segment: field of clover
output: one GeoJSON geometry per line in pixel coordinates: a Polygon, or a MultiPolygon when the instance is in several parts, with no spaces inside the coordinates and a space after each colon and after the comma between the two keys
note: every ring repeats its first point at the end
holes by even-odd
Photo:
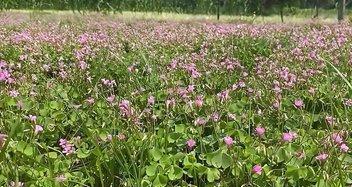
{"type": "Polygon", "coordinates": [[[187,22],[144,20],[125,20],[102,16],[87,16],[79,20],[67,17],[44,17],[40,19],[29,19],[24,13],[0,14],[0,186],[7,186],[230,186],[348,186],[352,184],[351,126],[352,116],[352,27],[348,23],[338,24],[309,23],[296,25],[282,24],[257,25],[244,23],[187,22]]]}

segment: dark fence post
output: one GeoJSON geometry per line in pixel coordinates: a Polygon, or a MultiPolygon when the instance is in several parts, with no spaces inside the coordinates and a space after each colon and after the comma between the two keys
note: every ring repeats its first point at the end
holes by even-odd
{"type": "Polygon", "coordinates": [[[284,22],[283,13],[283,4],[280,9],[280,14],[281,22],[283,23],[284,22]]]}
{"type": "Polygon", "coordinates": [[[220,18],[220,0],[218,0],[217,3],[217,20],[221,19],[220,18]]]}
{"type": "Polygon", "coordinates": [[[315,13],[314,18],[318,18],[319,14],[319,0],[316,0],[315,3],[315,13]]]}

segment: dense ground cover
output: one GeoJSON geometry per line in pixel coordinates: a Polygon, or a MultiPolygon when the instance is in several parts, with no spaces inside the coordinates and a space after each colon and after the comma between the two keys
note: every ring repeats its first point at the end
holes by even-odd
{"type": "Polygon", "coordinates": [[[54,18],[27,20],[26,14],[11,15],[2,14],[0,21],[0,185],[21,186],[239,186],[346,186],[352,183],[351,130],[352,87],[351,82],[352,61],[351,46],[352,27],[347,24],[338,25],[313,23],[296,25],[273,24],[267,25],[235,24],[201,22],[147,21],[128,21],[97,16],[79,20],[54,18]]]}

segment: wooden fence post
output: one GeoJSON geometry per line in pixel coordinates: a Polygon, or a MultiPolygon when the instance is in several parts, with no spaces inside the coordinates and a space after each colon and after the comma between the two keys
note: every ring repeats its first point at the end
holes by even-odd
{"type": "Polygon", "coordinates": [[[220,0],[218,0],[217,3],[217,20],[221,19],[220,18],[220,0]]]}

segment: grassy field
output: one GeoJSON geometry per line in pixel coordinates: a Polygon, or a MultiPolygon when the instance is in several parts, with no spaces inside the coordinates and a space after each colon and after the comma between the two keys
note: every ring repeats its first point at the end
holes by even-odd
{"type": "Polygon", "coordinates": [[[40,11],[9,11],[0,14],[0,186],[135,186],[139,187],[188,186],[278,186],[315,186],[319,187],[352,185],[351,123],[352,119],[352,28],[348,21],[338,24],[332,18],[312,21],[308,18],[289,17],[283,25],[276,16],[260,18],[223,16],[219,22],[213,16],[122,12],[123,14],[107,15],[92,13],[83,15],[70,12],[40,11]]]}
{"type": "MultiPolygon", "coordinates": [[[[202,21],[223,22],[237,23],[241,22],[261,24],[264,23],[280,23],[282,18],[278,15],[264,16],[254,16],[224,15],[219,16],[222,18],[218,21],[216,15],[198,15],[188,14],[166,13],[144,12],[130,12],[126,11],[119,13],[114,14],[110,13],[105,14],[92,12],[87,12],[81,13],[69,11],[62,11],[44,10],[38,11],[34,10],[10,10],[3,13],[7,14],[12,13],[14,14],[19,13],[24,14],[29,17],[33,17],[44,16],[44,21],[46,16],[49,20],[50,19],[56,18],[61,20],[66,18],[81,19],[81,17],[94,16],[103,17],[107,19],[112,19],[135,20],[164,20],[187,21],[202,21]]],[[[326,23],[333,23],[337,21],[337,15],[336,10],[320,10],[319,17],[315,19],[312,18],[314,14],[314,10],[305,10],[301,10],[295,15],[284,15],[284,23],[305,23],[315,21],[326,23]]],[[[346,15],[346,19],[348,20],[350,14],[348,9],[346,15]]]]}

